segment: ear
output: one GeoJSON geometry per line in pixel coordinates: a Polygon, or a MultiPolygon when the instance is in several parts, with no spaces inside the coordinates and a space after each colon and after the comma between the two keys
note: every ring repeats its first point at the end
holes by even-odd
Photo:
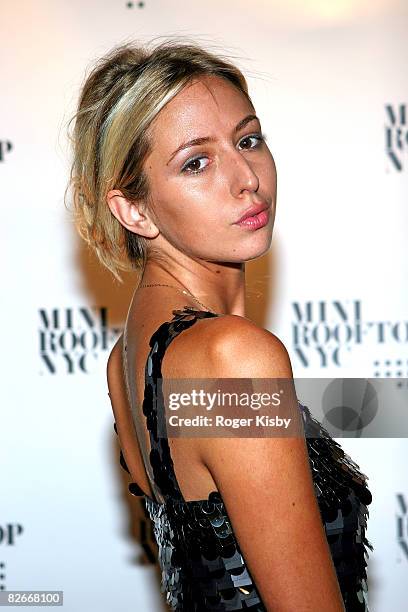
{"type": "Polygon", "coordinates": [[[130,201],[124,197],[120,190],[110,190],[107,194],[106,199],[109,207],[112,213],[122,225],[132,232],[148,238],[154,238],[159,234],[159,230],[152,220],[143,208],[143,202],[139,201],[130,201]]]}

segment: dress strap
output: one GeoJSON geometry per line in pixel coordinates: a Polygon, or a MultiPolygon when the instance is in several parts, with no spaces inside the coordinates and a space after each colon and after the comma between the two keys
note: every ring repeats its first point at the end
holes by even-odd
{"type": "Polygon", "coordinates": [[[174,316],[172,320],[161,324],[151,337],[149,344],[151,348],[148,354],[145,369],[145,385],[143,405],[143,412],[146,417],[147,428],[149,432],[151,449],[149,458],[154,480],[151,484],[156,498],[164,501],[168,498],[185,501],[179,487],[175,473],[167,436],[164,398],[162,390],[162,361],[166,350],[170,343],[184,330],[190,328],[198,319],[220,316],[209,311],[199,310],[186,306],[180,310],[172,310],[174,316]]]}

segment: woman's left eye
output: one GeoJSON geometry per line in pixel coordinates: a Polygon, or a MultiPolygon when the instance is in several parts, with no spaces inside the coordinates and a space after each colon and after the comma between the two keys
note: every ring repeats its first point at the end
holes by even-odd
{"type": "Polygon", "coordinates": [[[251,135],[246,136],[239,142],[240,146],[243,143],[249,143],[249,146],[244,146],[245,149],[250,149],[255,148],[266,138],[261,134],[253,134],[251,135]],[[253,143],[251,147],[251,142],[252,140],[252,144],[255,140],[255,144],[254,145],[253,143]]]}

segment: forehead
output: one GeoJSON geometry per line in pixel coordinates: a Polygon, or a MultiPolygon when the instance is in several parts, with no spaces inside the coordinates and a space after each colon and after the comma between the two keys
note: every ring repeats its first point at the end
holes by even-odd
{"type": "Polygon", "coordinates": [[[165,137],[171,138],[172,144],[183,136],[199,137],[209,135],[213,129],[221,128],[232,129],[247,114],[254,110],[246,96],[237,88],[224,78],[210,75],[206,75],[195,79],[189,83],[162,109],[153,122],[151,132],[156,144],[165,137]]]}

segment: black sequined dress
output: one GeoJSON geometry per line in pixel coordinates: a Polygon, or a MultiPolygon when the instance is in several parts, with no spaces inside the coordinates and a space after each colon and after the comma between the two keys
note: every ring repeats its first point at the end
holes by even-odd
{"type": "MultiPolygon", "coordinates": [[[[128,487],[132,494],[144,497],[146,508],[153,523],[153,529],[159,552],[159,562],[162,572],[162,588],[170,608],[178,612],[233,612],[241,610],[267,611],[241,552],[220,493],[214,489],[204,500],[185,501],[178,485],[167,439],[157,435],[159,424],[166,432],[161,387],[161,364],[166,347],[180,332],[192,326],[198,318],[219,316],[210,312],[185,307],[181,310],[173,310],[173,320],[162,324],[151,337],[145,372],[145,390],[143,408],[150,437],[150,464],[147,469],[155,499],[145,495],[135,482],[128,487]]],[[[367,477],[312,415],[307,407],[298,403],[302,414],[314,486],[322,520],[347,612],[368,612],[366,573],[368,549],[374,550],[365,533],[371,494],[366,484],[367,477]]],[[[119,463],[128,471],[122,452],[119,463]]]]}

